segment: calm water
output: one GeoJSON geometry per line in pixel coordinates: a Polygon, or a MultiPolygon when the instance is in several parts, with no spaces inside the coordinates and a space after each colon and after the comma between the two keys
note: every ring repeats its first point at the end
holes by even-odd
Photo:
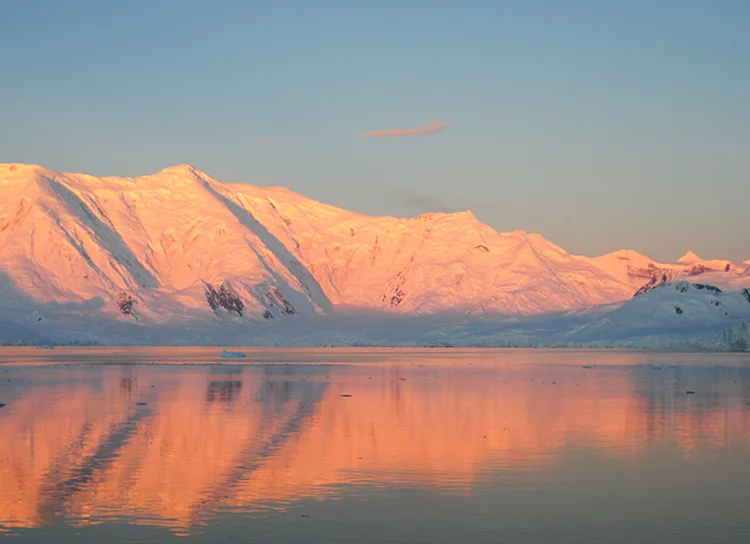
{"type": "Polygon", "coordinates": [[[410,543],[750,543],[750,359],[746,356],[519,350],[245,350],[250,357],[239,362],[217,358],[220,349],[7,349],[0,355],[0,431],[0,537],[13,542],[156,542],[193,540],[201,542],[410,543]]]}

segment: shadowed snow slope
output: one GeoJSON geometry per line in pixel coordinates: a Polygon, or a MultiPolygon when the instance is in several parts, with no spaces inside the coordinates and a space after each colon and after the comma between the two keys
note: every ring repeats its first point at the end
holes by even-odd
{"type": "Polygon", "coordinates": [[[479,317],[521,316],[568,311],[621,302],[684,279],[738,291],[750,283],[747,263],[702,260],[691,252],[674,264],[660,264],[629,249],[594,258],[572,255],[538,235],[523,232],[499,233],[478,221],[471,212],[423,214],[415,218],[370,217],[322,204],[283,188],[222,183],[188,165],[178,165],[149,176],[122,178],[57,173],[34,165],[0,164],[0,285],[6,301],[0,319],[26,326],[28,320],[58,315],[71,319],[106,317],[137,326],[204,322],[240,324],[251,321],[322,315],[444,314],[479,317]]]}

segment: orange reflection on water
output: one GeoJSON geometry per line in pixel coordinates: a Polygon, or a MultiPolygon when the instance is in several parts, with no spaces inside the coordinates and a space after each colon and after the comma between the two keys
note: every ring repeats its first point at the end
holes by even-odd
{"type": "Polygon", "coordinates": [[[677,445],[686,456],[697,448],[749,443],[748,389],[735,368],[722,377],[687,376],[679,369],[653,370],[647,367],[598,367],[492,364],[458,366],[432,365],[214,367],[115,366],[53,370],[54,377],[36,384],[33,377],[47,369],[13,369],[31,382],[0,416],[0,527],[30,527],[42,525],[62,516],[72,523],[91,523],[108,519],[126,519],[185,532],[222,510],[258,510],[278,508],[305,497],[342,495],[342,485],[432,487],[470,494],[473,486],[499,475],[517,480],[541,478],[567,455],[583,450],[626,463],[654,444],[677,445]],[[699,395],[685,395],[686,378],[703,387],[699,395]]]}

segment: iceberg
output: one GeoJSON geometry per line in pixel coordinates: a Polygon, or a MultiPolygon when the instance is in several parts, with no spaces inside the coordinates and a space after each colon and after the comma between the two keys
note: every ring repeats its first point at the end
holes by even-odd
{"type": "Polygon", "coordinates": [[[245,358],[246,354],[241,352],[229,351],[225,349],[224,349],[221,355],[222,358],[245,358]]]}

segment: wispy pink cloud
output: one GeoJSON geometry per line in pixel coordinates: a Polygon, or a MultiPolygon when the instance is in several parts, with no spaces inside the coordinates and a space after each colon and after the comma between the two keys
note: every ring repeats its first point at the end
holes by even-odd
{"type": "Polygon", "coordinates": [[[405,129],[394,129],[373,131],[359,134],[358,137],[362,138],[383,137],[416,136],[419,136],[433,134],[441,131],[447,128],[448,124],[446,121],[437,121],[420,127],[405,129]]]}

